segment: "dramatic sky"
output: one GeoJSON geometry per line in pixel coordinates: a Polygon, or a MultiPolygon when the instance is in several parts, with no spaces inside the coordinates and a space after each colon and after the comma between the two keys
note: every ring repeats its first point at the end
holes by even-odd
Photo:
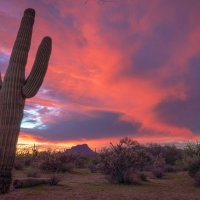
{"type": "Polygon", "coordinates": [[[3,77],[7,68],[11,52],[24,10],[29,7],[37,10],[28,62],[26,69],[26,76],[28,76],[32,66],[38,46],[43,37],[47,35],[51,37],[53,42],[53,47],[48,70],[42,86],[35,97],[27,100],[18,143],[33,144],[67,148],[73,145],[86,143],[93,149],[109,145],[110,140],[114,143],[127,136],[142,143],[150,142],[183,144],[189,141],[195,141],[200,139],[200,6],[200,0],[118,0],[114,1],[90,0],[0,0],[0,66],[3,77]]]}

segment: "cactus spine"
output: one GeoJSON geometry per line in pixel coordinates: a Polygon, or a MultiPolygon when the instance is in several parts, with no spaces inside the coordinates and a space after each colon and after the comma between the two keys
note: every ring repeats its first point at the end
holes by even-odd
{"type": "Polygon", "coordinates": [[[14,44],[10,59],[8,68],[5,75],[3,83],[0,74],[0,193],[4,193],[8,192],[11,182],[11,173],[14,163],[16,147],[17,142],[20,129],[20,125],[23,117],[23,111],[25,103],[25,99],[33,97],[39,89],[43,81],[47,69],[50,56],[51,52],[51,37],[44,37],[37,51],[36,58],[29,76],[25,81],[25,67],[27,62],[28,54],[30,47],[33,27],[35,15],[35,11],[30,8],[24,11],[24,15],[22,19],[15,43],[14,44]]]}

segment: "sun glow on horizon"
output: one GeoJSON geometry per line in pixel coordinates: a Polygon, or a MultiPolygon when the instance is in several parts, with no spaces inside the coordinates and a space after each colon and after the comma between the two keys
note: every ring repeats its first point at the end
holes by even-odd
{"type": "MultiPolygon", "coordinates": [[[[23,147],[27,146],[29,148],[34,146],[35,145],[38,150],[41,151],[50,149],[64,151],[65,149],[69,149],[74,146],[83,144],[87,144],[92,150],[97,152],[101,150],[102,148],[110,146],[110,142],[114,144],[120,143],[119,142],[122,137],[106,138],[105,138],[90,140],[88,140],[83,138],[82,140],[66,141],[61,141],[57,142],[51,141],[44,141],[44,138],[38,137],[38,138],[33,135],[28,134],[24,133],[21,133],[19,137],[17,145],[23,147]]],[[[200,137],[197,137],[193,140],[182,140],[182,138],[181,137],[172,139],[170,137],[158,138],[157,137],[145,138],[139,136],[137,137],[130,137],[131,139],[136,141],[140,143],[141,145],[145,145],[149,143],[157,143],[163,145],[174,145],[178,147],[176,148],[184,148],[188,142],[195,142],[200,141],[200,137]]]]}

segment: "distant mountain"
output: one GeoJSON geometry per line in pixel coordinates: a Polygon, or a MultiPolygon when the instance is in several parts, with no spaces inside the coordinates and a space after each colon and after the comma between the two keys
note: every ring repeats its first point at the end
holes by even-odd
{"type": "Polygon", "coordinates": [[[74,154],[82,156],[91,156],[97,154],[89,148],[87,144],[81,144],[83,145],[72,146],[71,149],[66,149],[65,153],[66,152],[67,153],[74,154]]]}

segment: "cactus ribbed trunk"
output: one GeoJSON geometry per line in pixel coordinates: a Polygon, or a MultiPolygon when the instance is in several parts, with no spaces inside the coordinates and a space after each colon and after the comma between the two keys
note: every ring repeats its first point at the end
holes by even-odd
{"type": "Polygon", "coordinates": [[[30,9],[25,10],[13,49],[10,59],[8,68],[5,75],[3,82],[0,75],[0,193],[4,193],[8,192],[11,182],[11,173],[14,163],[17,142],[20,129],[20,125],[23,117],[23,111],[25,103],[25,99],[33,97],[37,93],[43,81],[47,68],[51,52],[51,37],[45,37],[42,41],[39,47],[33,67],[30,74],[25,81],[25,67],[27,62],[28,54],[30,47],[33,27],[35,14],[35,10],[28,8],[30,9]]]}

